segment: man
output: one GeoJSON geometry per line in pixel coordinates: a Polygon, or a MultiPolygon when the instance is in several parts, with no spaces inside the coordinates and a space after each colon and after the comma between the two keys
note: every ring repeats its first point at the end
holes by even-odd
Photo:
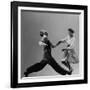
{"type": "Polygon", "coordinates": [[[61,40],[57,43],[57,47],[60,43],[66,43],[67,44],[66,49],[63,49],[64,53],[64,58],[62,62],[64,64],[69,67],[69,69],[73,70],[72,69],[72,66],[71,68],[70,63],[78,63],[78,61],[79,63],[78,58],[75,51],[75,31],[73,29],[69,28],[68,31],[68,36],[61,40]]]}
{"type": "Polygon", "coordinates": [[[43,47],[43,53],[44,51],[43,56],[43,57],[41,61],[27,68],[25,72],[24,73],[25,77],[26,77],[31,73],[36,72],[41,70],[48,64],[57,72],[62,75],[71,74],[71,71],[68,70],[70,69],[66,70],[59,65],[54,59],[51,54],[51,48],[54,48],[58,45],[53,45],[48,39],[48,34],[45,30],[41,30],[40,32],[40,36],[42,37],[40,41],[39,40],[39,45],[43,47]]]}

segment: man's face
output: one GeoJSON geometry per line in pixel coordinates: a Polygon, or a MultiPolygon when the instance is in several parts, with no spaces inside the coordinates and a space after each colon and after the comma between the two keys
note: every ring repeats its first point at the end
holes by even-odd
{"type": "Polygon", "coordinates": [[[46,40],[48,39],[48,33],[46,32],[44,33],[43,34],[43,39],[46,40]]]}
{"type": "Polygon", "coordinates": [[[73,36],[73,33],[69,31],[68,32],[69,36],[73,36]]]}
{"type": "Polygon", "coordinates": [[[40,36],[43,37],[48,37],[48,33],[46,32],[40,32],[40,36]]]}
{"type": "Polygon", "coordinates": [[[41,36],[43,41],[49,40],[48,39],[48,33],[44,31],[45,32],[41,31],[40,33],[40,37],[41,36]]]}
{"type": "Polygon", "coordinates": [[[45,35],[43,35],[42,39],[43,41],[47,41],[48,39],[49,38],[45,35]]]}

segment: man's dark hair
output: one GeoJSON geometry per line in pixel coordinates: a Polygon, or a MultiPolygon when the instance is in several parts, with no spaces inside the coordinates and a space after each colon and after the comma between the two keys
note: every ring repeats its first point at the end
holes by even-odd
{"type": "Polygon", "coordinates": [[[75,33],[76,32],[72,29],[70,28],[67,30],[71,32],[71,33],[75,33]]]}
{"type": "Polygon", "coordinates": [[[41,30],[40,33],[41,38],[44,34],[45,35],[48,36],[48,32],[44,30],[41,30]]]}

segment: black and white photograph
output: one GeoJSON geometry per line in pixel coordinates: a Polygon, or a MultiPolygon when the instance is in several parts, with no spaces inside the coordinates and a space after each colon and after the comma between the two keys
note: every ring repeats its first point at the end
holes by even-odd
{"type": "Polygon", "coordinates": [[[86,83],[87,81],[87,30],[87,6],[82,6],[76,5],[76,7],[72,5],[46,4],[42,3],[18,2],[12,2],[12,8],[11,6],[12,16],[12,42],[11,40],[12,46],[12,60],[11,71],[12,71],[11,75],[12,83],[12,87],[38,86],[59,85],[63,85],[63,83],[68,84],[73,84],[86,83]]]}

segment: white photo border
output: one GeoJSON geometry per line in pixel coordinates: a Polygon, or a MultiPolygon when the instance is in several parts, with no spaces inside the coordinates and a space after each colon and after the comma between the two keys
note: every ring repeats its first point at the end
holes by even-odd
{"type": "Polygon", "coordinates": [[[77,79],[82,80],[84,79],[84,56],[83,58],[84,54],[84,10],[80,10],[68,9],[62,9],[58,8],[60,9],[50,8],[43,8],[39,7],[41,8],[37,7],[28,7],[18,6],[18,83],[29,83],[40,82],[55,81],[59,81],[74,80],[79,80],[77,79]],[[80,24],[79,29],[79,43],[80,41],[79,47],[80,49],[79,52],[80,50],[79,55],[80,63],[79,61],[80,69],[80,74],[76,75],[66,76],[58,76],[60,75],[52,76],[46,76],[32,77],[27,77],[21,78],[21,10],[26,10],[41,11],[46,11],[61,12],[67,12],[76,13],[80,13],[79,18],[80,22],[79,26],[80,24]]]}

